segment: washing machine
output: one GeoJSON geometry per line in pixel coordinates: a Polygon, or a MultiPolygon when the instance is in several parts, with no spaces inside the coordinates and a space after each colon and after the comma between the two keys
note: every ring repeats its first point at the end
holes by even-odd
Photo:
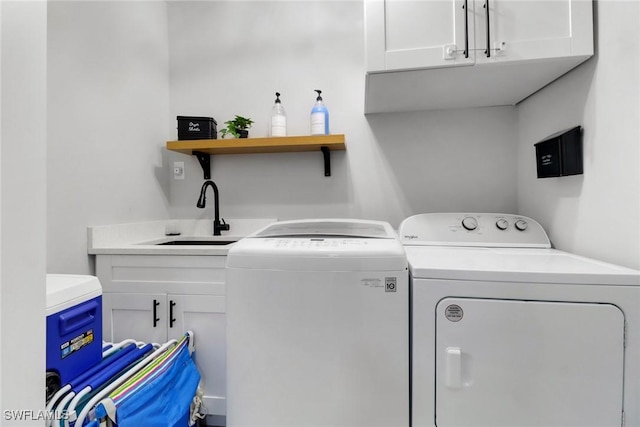
{"type": "Polygon", "coordinates": [[[484,426],[500,427],[537,426],[543,427],[640,426],[640,272],[553,249],[545,231],[536,221],[524,216],[496,214],[435,213],[412,216],[402,222],[399,231],[409,261],[412,298],[412,427],[484,426]]]}
{"type": "Polygon", "coordinates": [[[386,222],[330,219],[293,221],[275,223],[235,244],[229,251],[227,262],[227,427],[306,427],[408,427],[409,420],[409,299],[407,262],[403,247],[394,230],[386,222]]]}

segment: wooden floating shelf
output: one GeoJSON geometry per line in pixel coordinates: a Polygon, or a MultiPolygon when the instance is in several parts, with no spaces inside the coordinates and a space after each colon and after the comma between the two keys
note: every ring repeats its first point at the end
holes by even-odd
{"type": "Polygon", "coordinates": [[[332,134],[328,135],[298,136],[255,138],[223,139],[192,140],[168,141],[165,147],[169,150],[189,155],[196,155],[203,169],[205,179],[210,179],[210,162],[209,155],[216,154],[276,153],[314,151],[322,151],[324,159],[325,176],[330,176],[330,151],[346,150],[344,134],[332,134]]]}
{"type": "Polygon", "coordinates": [[[333,134],[329,135],[299,136],[256,138],[228,139],[196,140],[191,140],[171,141],[167,142],[167,149],[185,154],[193,154],[194,151],[210,154],[232,154],[255,153],[275,153],[309,151],[319,151],[324,146],[331,150],[346,150],[345,141],[345,136],[342,134],[333,134]]]}

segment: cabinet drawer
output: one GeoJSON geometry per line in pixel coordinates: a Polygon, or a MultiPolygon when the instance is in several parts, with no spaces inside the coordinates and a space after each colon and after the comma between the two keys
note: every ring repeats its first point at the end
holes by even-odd
{"type": "Polygon", "coordinates": [[[225,256],[166,256],[144,255],[97,255],[96,260],[96,272],[102,284],[104,292],[155,292],[224,295],[225,291],[225,256]]]}

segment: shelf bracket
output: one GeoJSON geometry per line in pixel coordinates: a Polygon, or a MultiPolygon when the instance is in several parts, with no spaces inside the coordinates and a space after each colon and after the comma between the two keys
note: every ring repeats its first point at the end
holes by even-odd
{"type": "Polygon", "coordinates": [[[331,176],[331,168],[330,155],[330,151],[328,146],[320,146],[321,150],[323,154],[324,162],[324,176],[326,177],[331,176]]]}
{"type": "Polygon", "coordinates": [[[211,169],[210,154],[198,151],[193,151],[192,154],[196,156],[203,170],[204,180],[207,180],[211,179],[211,169]]]}

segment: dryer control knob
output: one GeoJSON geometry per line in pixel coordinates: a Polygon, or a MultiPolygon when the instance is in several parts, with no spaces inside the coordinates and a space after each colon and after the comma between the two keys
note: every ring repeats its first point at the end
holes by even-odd
{"type": "Polygon", "coordinates": [[[465,217],[462,221],[462,226],[467,230],[471,231],[475,230],[478,226],[478,222],[477,222],[476,218],[470,217],[465,217]]]}
{"type": "Polygon", "coordinates": [[[496,223],[496,227],[501,230],[505,230],[507,229],[509,224],[507,220],[505,219],[498,219],[496,223]]]}
{"type": "Polygon", "coordinates": [[[514,224],[515,228],[519,230],[519,231],[523,231],[527,229],[528,225],[526,221],[521,219],[518,219],[514,224]]]}

